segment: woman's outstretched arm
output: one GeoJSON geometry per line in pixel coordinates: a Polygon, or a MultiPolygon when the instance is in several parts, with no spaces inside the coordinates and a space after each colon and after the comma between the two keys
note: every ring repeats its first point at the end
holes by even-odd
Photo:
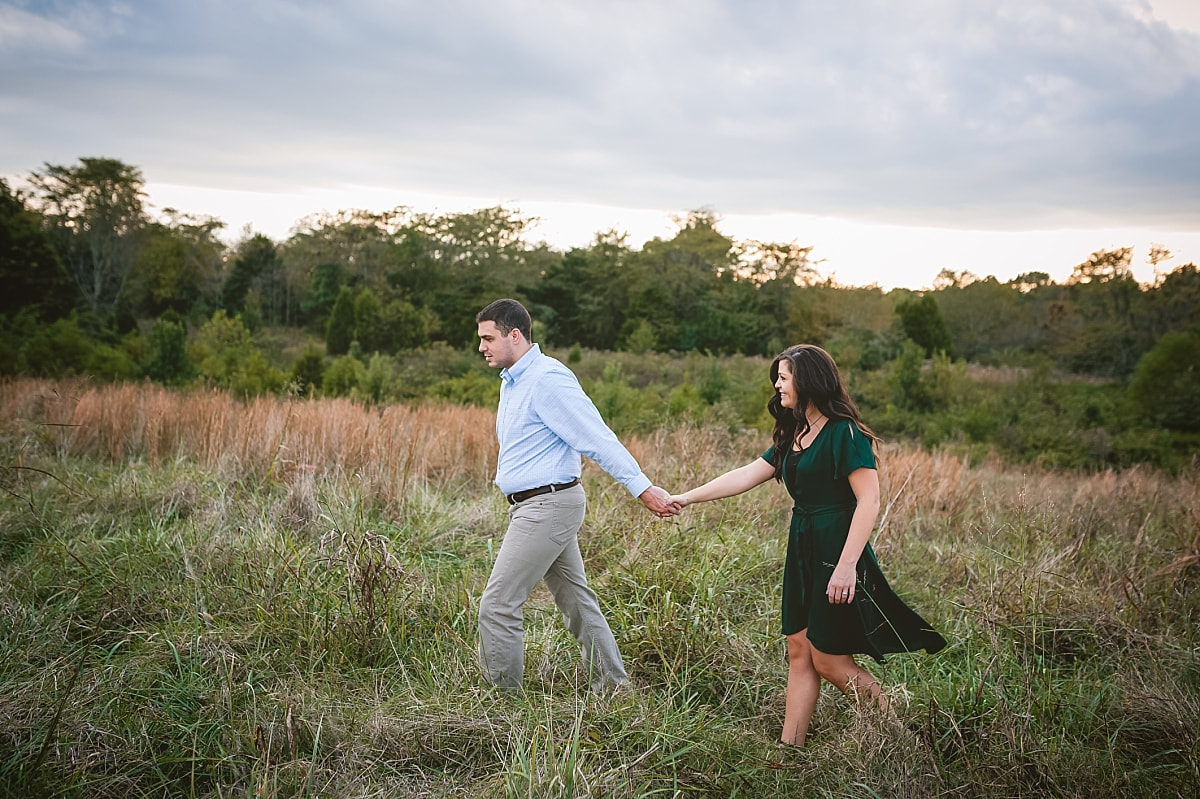
{"type": "Polygon", "coordinates": [[[774,477],[774,466],[759,457],[750,463],[721,475],[703,485],[681,494],[672,496],[671,500],[683,507],[691,504],[724,498],[746,492],[774,477]]]}

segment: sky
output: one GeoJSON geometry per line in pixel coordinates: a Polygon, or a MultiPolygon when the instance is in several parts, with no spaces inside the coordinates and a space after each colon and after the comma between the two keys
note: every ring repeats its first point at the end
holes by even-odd
{"type": "Polygon", "coordinates": [[[924,288],[944,269],[1006,279],[1040,270],[1062,281],[1095,250],[1134,247],[1134,275],[1147,282],[1155,277],[1145,258],[1152,243],[1175,253],[1159,272],[1200,260],[1200,0],[584,0],[203,0],[191,4],[139,0],[0,0],[0,174],[14,186],[45,164],[75,164],[80,157],[111,157],[142,169],[151,207],[221,218],[231,241],[249,228],[281,241],[311,213],[355,209],[454,213],[501,205],[538,220],[528,237],[561,249],[588,245],[600,231],[624,232],[631,246],[674,235],[676,219],[698,209],[714,212],[731,238],[810,245],[820,273],[845,285],[924,288]]]}

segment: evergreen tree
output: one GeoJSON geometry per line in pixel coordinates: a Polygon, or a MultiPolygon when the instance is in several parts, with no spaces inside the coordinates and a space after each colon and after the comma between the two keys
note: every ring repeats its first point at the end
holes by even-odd
{"type": "Polygon", "coordinates": [[[279,268],[279,260],[274,242],[262,234],[257,234],[240,246],[240,251],[223,283],[221,291],[221,306],[233,314],[243,311],[247,295],[255,282],[265,275],[273,275],[279,268]]]}
{"type": "Polygon", "coordinates": [[[328,354],[334,356],[344,355],[349,351],[351,343],[354,339],[355,329],[354,296],[353,292],[349,287],[343,286],[340,290],[336,300],[333,305],[326,328],[326,349],[328,354]]]}
{"type": "Polygon", "coordinates": [[[156,322],[151,334],[152,358],[146,370],[147,376],[154,380],[168,384],[181,382],[191,377],[193,373],[193,368],[187,354],[187,336],[186,325],[182,317],[174,311],[166,311],[156,322]]]}
{"type": "Polygon", "coordinates": [[[932,295],[926,294],[918,299],[902,302],[896,309],[905,335],[923,349],[926,357],[930,357],[938,351],[953,356],[953,348],[951,338],[938,306],[932,295]]]}
{"type": "Polygon", "coordinates": [[[378,298],[374,292],[369,289],[362,289],[354,299],[354,334],[363,352],[369,353],[381,350],[381,306],[378,298]]]}
{"type": "Polygon", "coordinates": [[[322,330],[345,282],[342,266],[337,263],[329,262],[317,266],[313,272],[311,285],[306,296],[300,301],[300,310],[309,323],[313,325],[315,330],[322,330]]]}

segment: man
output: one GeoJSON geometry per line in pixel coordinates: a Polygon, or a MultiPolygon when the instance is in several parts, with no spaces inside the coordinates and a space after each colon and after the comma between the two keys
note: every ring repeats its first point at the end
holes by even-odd
{"type": "Polygon", "coordinates": [[[515,299],[501,299],[490,304],[477,315],[479,350],[491,366],[499,368],[502,381],[496,428],[500,447],[495,482],[511,504],[509,525],[479,606],[480,661],[487,679],[499,688],[514,689],[521,687],[524,663],[522,606],[538,582],[544,579],[568,627],[580,645],[593,690],[611,689],[629,681],[613,635],[586,580],[577,534],[584,518],[586,498],[580,482],[581,454],[587,455],[661,518],[678,512],[665,490],[654,486],[606,424],[572,372],[557,360],[543,354],[531,340],[531,316],[515,299]]]}

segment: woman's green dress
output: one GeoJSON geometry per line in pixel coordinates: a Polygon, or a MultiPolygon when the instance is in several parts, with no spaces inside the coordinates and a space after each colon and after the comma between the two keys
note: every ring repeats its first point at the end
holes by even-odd
{"type": "MultiPolygon", "coordinates": [[[[828,654],[866,654],[881,662],[888,653],[924,649],[931,653],[944,648],[946,641],[891,590],[879,567],[869,542],[858,560],[855,596],[850,604],[830,604],[825,591],[846,541],[856,501],[847,476],[858,468],[877,468],[869,440],[850,419],[829,420],[804,451],[790,450],[783,463],[783,480],[794,502],[783,580],[782,631],[785,636],[807,629],[807,638],[818,651],[828,654]]],[[[761,456],[770,464],[774,454],[774,446],[761,456]]]]}

